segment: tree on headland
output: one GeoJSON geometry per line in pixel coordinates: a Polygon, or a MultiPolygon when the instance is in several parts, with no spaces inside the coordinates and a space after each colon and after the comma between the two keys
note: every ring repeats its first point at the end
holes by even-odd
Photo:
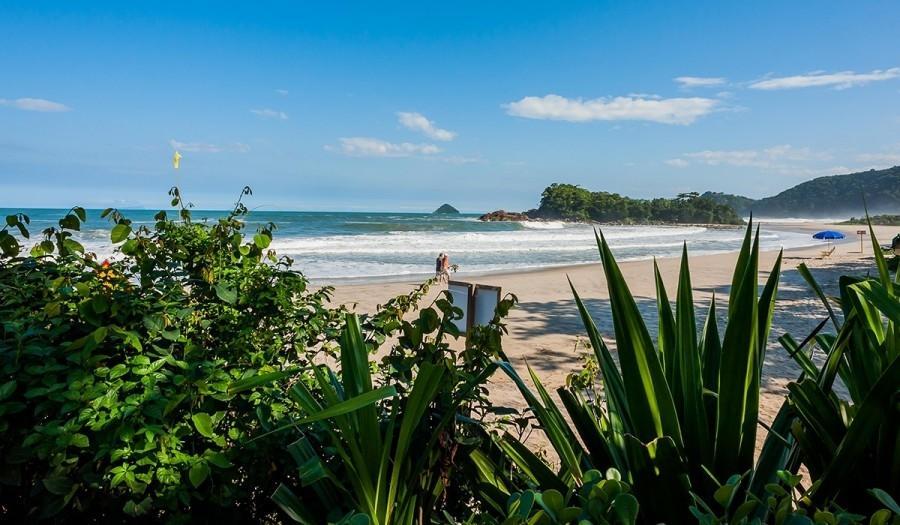
{"type": "Polygon", "coordinates": [[[529,213],[537,218],[557,219],[581,221],[637,223],[658,222],[675,223],[742,224],[742,219],[732,208],[701,196],[696,192],[679,193],[675,199],[659,198],[648,200],[631,198],[608,192],[594,192],[576,185],[560,183],[553,183],[543,191],[539,209],[529,213]]]}

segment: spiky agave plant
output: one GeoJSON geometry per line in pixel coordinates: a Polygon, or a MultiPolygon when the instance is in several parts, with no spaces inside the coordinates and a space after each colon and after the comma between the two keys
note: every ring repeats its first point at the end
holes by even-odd
{"type": "MultiPolygon", "coordinates": [[[[340,342],[340,374],[325,367],[312,367],[316,385],[311,388],[300,380],[291,387],[290,394],[302,409],[304,419],[294,423],[298,428],[313,423],[317,428],[305,427],[305,436],[287,448],[298,464],[299,487],[281,483],[272,498],[292,520],[303,524],[334,523],[353,525],[411,525],[415,523],[429,523],[442,495],[447,490],[448,478],[441,461],[448,460],[446,448],[458,430],[460,408],[472,401],[476,392],[497,367],[491,363],[470,375],[460,374],[456,362],[444,355],[443,330],[453,325],[449,315],[440,321],[433,309],[424,309],[417,321],[404,327],[405,337],[420,356],[409,384],[401,388],[393,381],[376,388],[379,377],[372,374],[367,345],[356,314],[348,314],[340,342]],[[422,337],[436,330],[440,332],[425,348],[422,337]]],[[[446,314],[452,306],[446,298],[438,301],[446,314]]],[[[499,323],[499,315],[492,324],[499,323]]]]}
{"type": "MultiPolygon", "coordinates": [[[[781,253],[777,258],[760,295],[758,291],[759,234],[753,235],[752,222],[748,225],[732,279],[724,337],[720,337],[713,298],[702,332],[698,332],[686,246],[683,252],[674,313],[657,267],[655,271],[658,300],[658,336],[656,345],[603,235],[596,236],[609,292],[618,360],[617,364],[573,285],[573,294],[601,371],[602,390],[594,395],[566,386],[557,390],[571,425],[529,366],[536,395],[509,364],[500,365],[520,389],[561,463],[559,472],[553,472],[539,458],[509,434],[497,439],[502,458],[482,451],[472,456],[481,474],[483,493],[487,502],[495,505],[504,495],[521,489],[517,479],[532,488],[566,490],[572,495],[588,470],[618,469],[641,503],[641,518],[649,523],[692,521],[689,509],[695,500],[718,501],[735,507],[744,502],[754,468],[754,454],[758,421],[761,372],[780,274],[781,253]],[[498,461],[514,463],[519,478],[496,476],[498,461]],[[746,474],[742,483],[726,485],[725,481],[736,474],[746,474]]],[[[774,447],[753,476],[771,480],[786,461],[774,447]]],[[[741,506],[740,513],[752,512],[755,501],[741,506]]]]}
{"type": "Polygon", "coordinates": [[[823,302],[836,333],[820,333],[829,318],[800,345],[787,334],[779,340],[803,370],[803,378],[789,385],[788,427],[793,440],[780,447],[785,453],[792,444],[789,467],[796,472],[801,463],[806,466],[814,482],[806,494],[811,505],[822,506],[833,503],[844,506],[855,505],[852,510],[869,511],[878,508],[876,497],[884,504],[883,494],[900,494],[900,358],[900,270],[892,278],[870,223],[869,227],[878,271],[878,278],[841,277],[839,285],[840,297],[828,298],[805,265],[799,266],[800,273],[823,302]],[[821,368],[815,366],[809,354],[815,345],[825,352],[826,358],[821,368]],[[837,378],[845,385],[849,398],[843,397],[833,390],[837,378]],[[843,321],[833,312],[832,301],[838,305],[843,315],[843,321]]]}

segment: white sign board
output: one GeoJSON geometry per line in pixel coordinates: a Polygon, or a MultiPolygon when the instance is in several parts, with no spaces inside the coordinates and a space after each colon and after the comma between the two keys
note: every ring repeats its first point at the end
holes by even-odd
{"type": "Polygon", "coordinates": [[[467,333],[470,312],[468,311],[469,301],[472,285],[468,283],[450,281],[448,284],[448,291],[452,298],[453,305],[463,311],[463,317],[453,322],[462,334],[467,333]]]}
{"type": "Polygon", "coordinates": [[[473,325],[488,325],[495,315],[495,311],[500,300],[500,288],[491,286],[476,285],[474,295],[474,302],[473,325]]]}

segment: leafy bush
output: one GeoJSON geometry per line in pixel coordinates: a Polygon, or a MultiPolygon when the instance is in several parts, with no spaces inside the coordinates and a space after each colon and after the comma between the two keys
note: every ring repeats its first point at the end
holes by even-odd
{"type": "Polygon", "coordinates": [[[451,352],[446,337],[459,337],[454,321],[460,319],[463,311],[452,306],[450,294],[437,300],[432,307],[422,309],[417,319],[401,322],[401,337],[377,367],[369,359],[364,334],[355,316],[349,315],[341,340],[340,375],[324,367],[313,368],[317,382],[312,388],[298,382],[290,392],[301,408],[302,419],[292,422],[293,426],[316,422],[289,449],[298,466],[300,484],[282,484],[272,497],[292,519],[303,524],[334,523],[371,523],[375,525],[430,523],[432,518],[471,513],[468,481],[457,468],[455,457],[469,453],[479,442],[477,430],[471,431],[490,409],[483,384],[496,367],[491,361],[503,353],[495,334],[503,333],[502,319],[515,301],[514,296],[501,302],[493,322],[470,333],[466,352],[451,352]]]}
{"type": "MultiPolygon", "coordinates": [[[[0,510],[7,519],[49,518],[63,510],[86,521],[124,514],[179,520],[201,511],[211,519],[237,521],[262,518],[275,510],[268,500],[277,478],[291,475],[290,462],[284,458],[282,436],[249,441],[245,437],[280,424],[296,405],[279,385],[262,385],[237,393],[229,390],[230,383],[260,374],[287,375],[330,348],[328,341],[339,334],[339,314],[325,307],[331,289],[309,290],[306,278],[290,269],[290,261],[267,250],[275,225],[264,225],[248,240],[243,232],[246,209],[239,201],[232,213],[212,223],[194,221],[176,188],[171,203],[179,208],[177,222],[160,211],[154,225],[135,227],[123,214],[110,208],[102,213],[112,221],[111,240],[121,246],[114,260],[99,262],[73,239],[87,213],[75,207],[55,227],[47,229],[29,257],[19,257],[20,249],[3,236],[4,256],[0,261],[0,510]]],[[[27,238],[27,216],[8,217],[7,222],[27,238]]]]}

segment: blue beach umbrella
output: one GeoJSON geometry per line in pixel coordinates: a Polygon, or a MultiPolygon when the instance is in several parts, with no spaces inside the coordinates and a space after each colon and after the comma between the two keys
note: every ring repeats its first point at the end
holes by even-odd
{"type": "Polygon", "coordinates": [[[826,231],[821,231],[814,234],[812,238],[823,240],[829,240],[844,239],[845,235],[839,231],[829,230],[824,230],[826,231]]]}
{"type": "Polygon", "coordinates": [[[839,231],[829,230],[824,230],[826,231],[821,231],[814,234],[813,238],[827,241],[830,246],[832,240],[840,239],[844,239],[845,235],[839,231]]]}

